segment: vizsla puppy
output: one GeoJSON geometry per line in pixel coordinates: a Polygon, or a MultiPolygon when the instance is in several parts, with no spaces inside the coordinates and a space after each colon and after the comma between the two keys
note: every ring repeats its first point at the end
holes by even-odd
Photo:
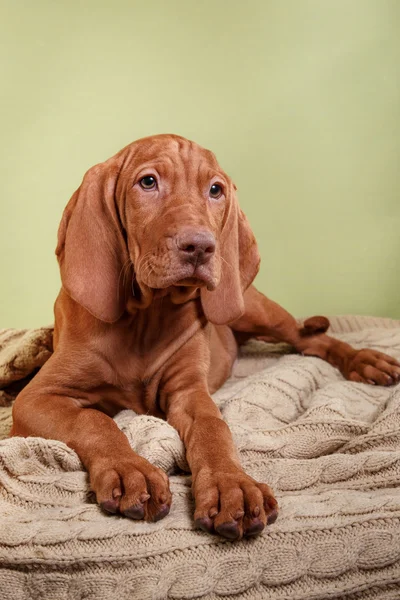
{"type": "Polygon", "coordinates": [[[290,344],[301,353],[326,359],[347,378],[357,382],[391,385],[400,379],[400,364],[390,357],[371,350],[357,350],[324,334],[330,323],[323,317],[313,317],[300,326],[284,309],[262,295],[251,285],[260,264],[256,241],[236,199],[235,187],[212,153],[177,135],[160,135],[135,141],[109,160],[90,169],[65,209],[59,230],[57,252],[63,285],[55,305],[54,354],[17,398],[13,411],[13,435],[60,439],[76,451],[90,474],[90,483],[103,510],[136,519],[155,521],[168,515],[171,502],[168,477],[135,453],[111,417],[124,408],[164,418],[180,432],[192,473],[196,525],[230,539],[258,534],[277,517],[277,503],[269,486],[250,478],[241,468],[229,429],[210,396],[228,378],[239,345],[251,337],[290,344]]]}

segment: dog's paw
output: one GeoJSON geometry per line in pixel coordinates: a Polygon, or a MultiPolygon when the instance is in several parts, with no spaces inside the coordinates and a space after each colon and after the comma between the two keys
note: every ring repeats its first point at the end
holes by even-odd
{"type": "Polygon", "coordinates": [[[266,484],[258,483],[237,466],[230,466],[225,469],[215,471],[205,468],[198,473],[194,481],[193,491],[196,505],[194,518],[196,526],[209,533],[216,533],[229,540],[235,540],[260,534],[266,525],[274,522],[278,515],[278,505],[271,490],[266,484]]]}
{"type": "Polygon", "coordinates": [[[400,365],[398,361],[391,357],[383,353],[376,351],[367,349],[363,349],[356,352],[354,356],[350,361],[347,367],[347,371],[346,375],[349,380],[376,385],[390,386],[400,382],[400,365]]]}
{"type": "Polygon", "coordinates": [[[169,512],[172,498],[169,487],[169,480],[165,473],[141,457],[134,455],[132,457],[123,459],[114,464],[104,460],[100,460],[92,465],[90,472],[90,481],[91,487],[96,494],[97,501],[103,510],[109,513],[117,513],[135,520],[157,521],[165,517],[169,512]]]}

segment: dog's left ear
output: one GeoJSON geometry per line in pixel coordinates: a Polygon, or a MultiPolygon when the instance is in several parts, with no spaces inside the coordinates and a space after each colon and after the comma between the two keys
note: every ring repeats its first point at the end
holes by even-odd
{"type": "Polygon", "coordinates": [[[233,322],[242,316],[244,312],[244,301],[243,294],[253,281],[259,269],[260,259],[256,241],[247,219],[239,206],[235,192],[236,188],[232,182],[230,189],[230,197],[219,242],[219,247],[221,267],[221,275],[219,284],[213,292],[203,288],[201,292],[201,298],[203,309],[208,321],[216,325],[223,325],[233,322]]]}

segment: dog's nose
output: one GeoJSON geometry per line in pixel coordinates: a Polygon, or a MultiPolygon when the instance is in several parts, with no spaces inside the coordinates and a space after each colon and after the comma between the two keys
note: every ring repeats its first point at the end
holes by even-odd
{"type": "Polygon", "coordinates": [[[180,234],[177,240],[177,245],[182,259],[186,261],[197,265],[204,264],[210,260],[215,251],[216,242],[213,234],[208,231],[188,230],[181,233],[180,234]]]}

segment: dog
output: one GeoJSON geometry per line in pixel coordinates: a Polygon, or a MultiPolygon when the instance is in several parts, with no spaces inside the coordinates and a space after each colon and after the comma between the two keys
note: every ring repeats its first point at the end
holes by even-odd
{"type": "Polygon", "coordinates": [[[253,337],[270,342],[286,342],[303,355],[319,357],[339,369],[346,379],[369,384],[392,385],[400,379],[400,364],[392,358],[374,350],[358,350],[325,334],[330,324],[325,317],[312,317],[302,324],[252,286],[260,261],[256,241],[247,220],[238,204],[235,184],[220,167],[213,153],[177,135],[157,135],[136,141],[105,162],[90,169],[65,208],[59,229],[56,253],[61,271],[62,287],[55,304],[54,354],[14,401],[12,436],[38,436],[60,440],[76,451],[88,471],[92,490],[103,510],[139,520],[156,521],[169,514],[171,497],[167,475],[134,452],[112,418],[123,408],[164,418],[177,430],[184,444],[191,472],[196,527],[231,540],[257,535],[278,517],[278,504],[268,484],[255,481],[242,470],[229,429],[211,396],[229,376],[240,345],[253,337]]]}

